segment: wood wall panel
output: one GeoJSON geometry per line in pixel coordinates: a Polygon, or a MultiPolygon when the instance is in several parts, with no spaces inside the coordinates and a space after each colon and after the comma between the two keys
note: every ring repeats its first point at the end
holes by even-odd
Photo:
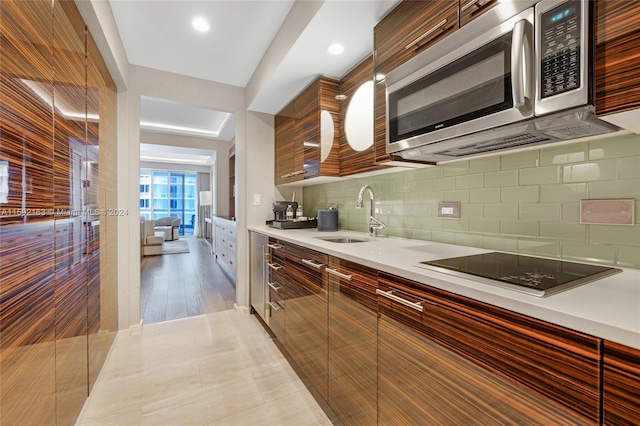
{"type": "Polygon", "coordinates": [[[603,425],[640,425],[640,350],[629,347],[609,341],[604,341],[603,405],[603,425]]]}
{"type": "Polygon", "coordinates": [[[8,202],[2,204],[3,214],[0,219],[30,215],[42,216],[53,207],[52,184],[52,163],[53,143],[51,135],[52,111],[52,81],[53,77],[52,56],[52,7],[50,2],[30,2],[2,1],[0,8],[0,32],[2,51],[2,65],[0,73],[0,161],[8,161],[9,173],[9,187],[8,202]]]}
{"type": "Polygon", "coordinates": [[[595,70],[596,84],[596,114],[606,114],[626,111],[640,108],[640,49],[640,2],[623,0],[595,1],[596,26],[595,30],[596,48],[596,65],[595,70]]]}
{"type": "Polygon", "coordinates": [[[396,320],[414,328],[416,323],[420,324],[419,332],[481,366],[519,383],[575,412],[589,421],[596,422],[600,420],[600,399],[601,339],[528,317],[394,276],[380,273],[380,286],[398,290],[408,297],[417,297],[426,301],[424,313],[379,299],[379,312],[393,312],[396,320]]]}
{"type": "Polygon", "coordinates": [[[117,194],[114,186],[103,192],[99,190],[104,182],[112,182],[116,172],[116,88],[93,40],[87,41],[86,28],[73,0],[45,0],[23,1],[2,0],[0,6],[0,163],[9,167],[7,203],[0,194],[0,414],[2,424],[73,424],[103,364],[117,329],[117,215],[109,217],[94,209],[116,206],[117,194]],[[112,269],[107,272],[100,267],[102,258],[112,269]],[[108,166],[97,153],[101,141],[100,152],[108,161],[108,166]],[[113,233],[104,236],[107,225],[113,233]]]}
{"type": "Polygon", "coordinates": [[[54,277],[53,222],[46,222],[17,226],[0,226],[0,299],[0,347],[7,348],[49,342],[55,339],[54,277]]]}

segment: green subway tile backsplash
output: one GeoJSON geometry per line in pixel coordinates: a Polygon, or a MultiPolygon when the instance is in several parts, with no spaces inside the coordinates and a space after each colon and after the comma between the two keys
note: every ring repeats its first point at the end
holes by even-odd
{"type": "Polygon", "coordinates": [[[449,164],[304,187],[304,211],[307,216],[315,216],[315,211],[335,203],[339,210],[339,224],[342,229],[367,232],[368,199],[364,209],[355,209],[355,203],[360,187],[368,183],[374,188],[376,199],[376,214],[388,226],[379,234],[485,248],[495,250],[640,269],[640,135],[625,135],[590,141],[468,160],[449,164]],[[580,225],[579,200],[588,199],[629,198],[636,199],[636,226],[597,225],[580,225]],[[461,201],[461,219],[442,219],[437,217],[437,204],[444,201],[461,201]]]}

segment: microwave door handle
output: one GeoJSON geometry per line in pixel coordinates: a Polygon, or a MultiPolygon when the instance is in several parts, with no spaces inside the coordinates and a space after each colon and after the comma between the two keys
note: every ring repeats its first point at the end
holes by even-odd
{"type": "Polygon", "coordinates": [[[531,99],[530,94],[525,92],[531,90],[531,84],[527,84],[528,75],[530,74],[526,68],[530,68],[532,63],[533,57],[531,37],[531,24],[526,20],[520,20],[514,25],[511,49],[511,74],[512,90],[514,107],[520,109],[528,105],[528,101],[531,99]]]}

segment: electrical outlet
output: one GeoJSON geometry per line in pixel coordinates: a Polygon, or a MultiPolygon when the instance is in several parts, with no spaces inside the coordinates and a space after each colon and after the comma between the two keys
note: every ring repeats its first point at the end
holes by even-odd
{"type": "Polygon", "coordinates": [[[261,205],[261,195],[259,194],[253,194],[253,204],[254,206],[258,206],[261,205]]]}
{"type": "Polygon", "coordinates": [[[443,218],[460,218],[460,202],[444,202],[442,203],[438,203],[438,212],[437,216],[443,218]]]}
{"type": "Polygon", "coordinates": [[[601,199],[597,200],[580,200],[580,224],[617,225],[634,225],[635,211],[634,212],[635,203],[635,199],[601,199]]]}

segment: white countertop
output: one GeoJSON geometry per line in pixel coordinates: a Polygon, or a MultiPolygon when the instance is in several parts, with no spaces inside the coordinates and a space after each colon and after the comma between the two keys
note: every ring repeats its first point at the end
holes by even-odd
{"type": "Polygon", "coordinates": [[[373,241],[346,244],[324,241],[315,237],[345,236],[366,237],[366,234],[350,231],[320,232],[315,229],[294,229],[280,230],[264,226],[249,226],[249,230],[277,238],[409,279],[493,305],[635,348],[640,350],[640,270],[624,269],[622,273],[615,274],[545,298],[541,298],[502,288],[413,266],[418,262],[458,256],[486,253],[490,250],[425,241],[388,237],[379,237],[373,241]]]}

